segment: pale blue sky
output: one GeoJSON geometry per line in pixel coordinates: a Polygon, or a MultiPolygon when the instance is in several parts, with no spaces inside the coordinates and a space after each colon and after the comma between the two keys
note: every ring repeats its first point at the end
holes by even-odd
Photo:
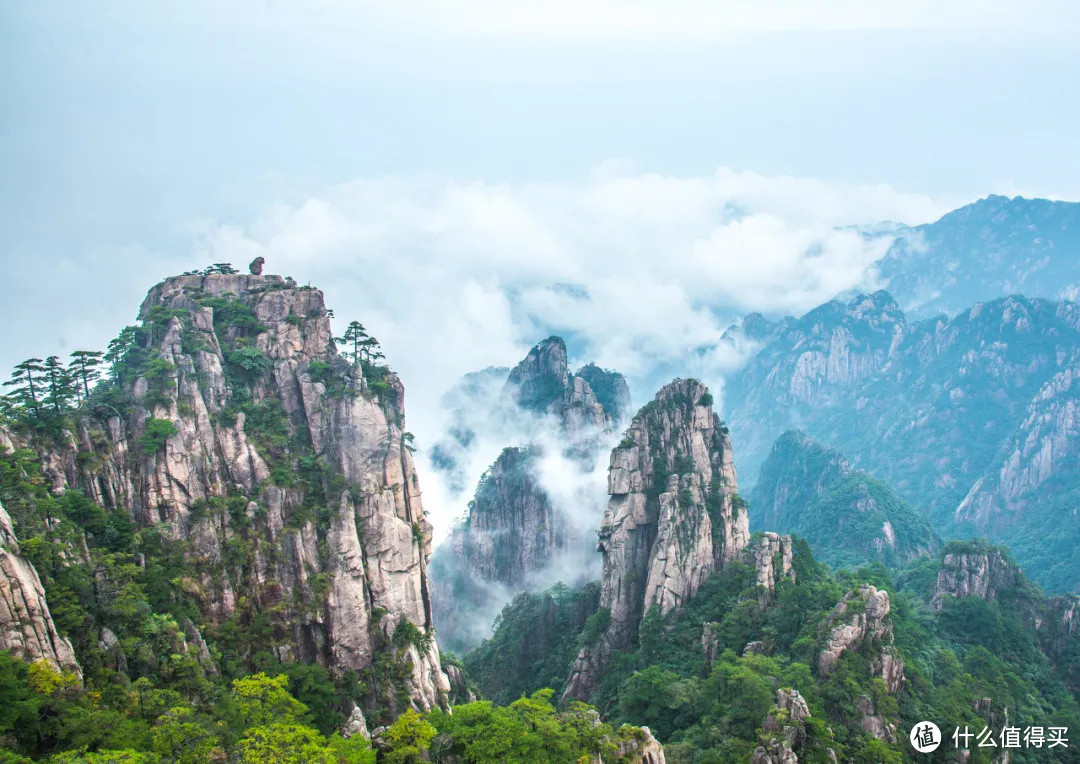
{"type": "MultiPolygon", "coordinates": [[[[551,329],[574,337],[582,353],[643,379],[656,369],[685,370],[692,350],[712,346],[729,319],[748,309],[800,312],[859,281],[876,252],[831,228],[889,218],[917,223],[992,191],[1079,199],[1080,13],[1074,2],[783,0],[749,2],[564,0],[528,4],[518,0],[359,2],[340,0],[70,0],[6,0],[0,4],[0,254],[8,328],[0,349],[4,369],[23,358],[103,346],[134,314],[146,288],[165,275],[229,258],[242,268],[255,254],[266,254],[269,268],[324,287],[339,316],[360,318],[380,336],[410,390],[412,428],[424,441],[438,433],[437,395],[465,370],[512,362],[551,329]]],[[[717,379],[730,360],[716,353],[695,356],[700,376],[717,379]]]]}
{"type": "MultiPolygon", "coordinates": [[[[360,318],[380,337],[409,391],[410,427],[424,446],[440,433],[439,394],[466,370],[511,364],[551,330],[566,334],[582,356],[629,373],[640,401],[657,374],[693,373],[720,390],[723,373],[740,359],[716,341],[729,320],[749,309],[799,313],[846,288],[867,285],[864,269],[881,251],[834,227],[889,218],[917,224],[989,192],[1080,198],[1079,12],[1073,2],[794,0],[735,2],[612,0],[347,2],[343,0],[70,0],[6,0],[0,4],[0,264],[8,329],[0,348],[0,366],[81,347],[98,348],[133,318],[146,288],[164,276],[225,258],[242,267],[257,254],[266,255],[269,269],[323,287],[339,318],[360,318]]],[[[425,500],[439,524],[461,508],[430,479],[425,500]]]]}

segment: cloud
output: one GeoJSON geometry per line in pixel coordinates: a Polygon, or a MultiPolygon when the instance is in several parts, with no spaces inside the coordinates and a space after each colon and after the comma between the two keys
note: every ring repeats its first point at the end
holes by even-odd
{"type": "MultiPolygon", "coordinates": [[[[580,182],[511,184],[394,177],[364,179],[339,185],[296,205],[276,207],[247,225],[212,226],[201,234],[197,261],[246,263],[259,254],[267,259],[267,272],[286,273],[324,289],[340,323],[358,317],[382,342],[390,361],[407,383],[409,424],[422,446],[433,444],[447,421],[438,399],[464,373],[493,365],[513,366],[535,342],[553,332],[569,336],[582,361],[592,360],[630,375],[638,402],[650,397],[655,370],[695,373],[717,385],[732,362],[732,349],[718,347],[721,334],[732,319],[749,310],[798,314],[864,281],[867,266],[880,256],[889,240],[868,240],[846,226],[888,220],[923,223],[945,211],[945,206],[924,196],[897,192],[885,186],[848,185],[722,169],[701,177],[676,177],[636,172],[624,165],[609,162],[580,182]]],[[[464,509],[427,501],[441,525],[464,509]]]]}

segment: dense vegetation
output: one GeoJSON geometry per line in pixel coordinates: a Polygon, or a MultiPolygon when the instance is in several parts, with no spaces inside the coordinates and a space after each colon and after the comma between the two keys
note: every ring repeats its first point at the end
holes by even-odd
{"type": "MultiPolygon", "coordinates": [[[[1038,589],[1021,577],[1017,586],[990,602],[977,598],[947,599],[939,615],[932,612],[929,602],[941,557],[923,558],[896,573],[879,564],[852,571],[833,571],[815,561],[805,541],[796,540],[795,581],[783,580],[770,601],[763,600],[750,568],[736,564],[713,576],[683,611],[662,619],[654,609],[642,622],[635,649],[618,654],[591,699],[608,719],[648,725],[664,744],[669,763],[746,761],[767,736],[762,729],[774,707],[779,688],[794,688],[805,698],[813,715],[805,723],[796,750],[800,762],[826,761],[829,748],[843,761],[900,762],[911,753],[906,738],[914,722],[932,719],[944,730],[966,725],[978,732],[1007,707],[1010,725],[1080,726],[1080,644],[1074,639],[1062,648],[1047,630],[1036,631],[1017,603],[1042,603],[1038,589]],[[827,635],[825,620],[838,601],[862,581],[890,591],[896,648],[905,660],[906,686],[893,697],[869,668],[872,645],[843,654],[836,668],[824,677],[818,671],[817,656],[827,635]],[[890,745],[867,734],[862,727],[864,696],[870,700],[877,716],[897,724],[896,744],[890,745]],[[702,642],[703,624],[712,624],[714,661],[707,661],[702,642]]],[[[538,655],[536,638],[529,633],[529,622],[555,602],[564,630],[571,628],[568,616],[575,602],[573,594],[560,589],[549,593],[521,595],[505,609],[492,637],[465,659],[481,690],[494,696],[531,691],[567,677],[576,649],[566,649],[565,642],[588,643],[600,611],[538,655]]],[[[1073,748],[1014,750],[1013,761],[1080,760],[1073,748]]],[[[949,554],[989,548],[957,543],[948,548],[949,554]]],[[[983,750],[975,750],[972,761],[990,761],[983,750]]]]}
{"type": "MultiPolygon", "coordinates": [[[[67,366],[57,358],[28,360],[17,368],[0,413],[0,426],[26,446],[0,453],[0,501],[11,515],[22,553],[39,572],[57,631],[72,642],[83,675],[58,671],[46,661],[27,664],[0,651],[0,761],[173,762],[413,762],[419,757],[463,761],[564,761],[603,754],[605,762],[623,760],[641,735],[636,728],[613,730],[583,705],[557,711],[543,692],[499,708],[485,702],[458,705],[458,713],[397,713],[410,704],[401,687],[412,666],[399,658],[410,644],[431,639],[403,620],[385,645],[377,642],[374,664],[364,672],[333,675],[320,665],[289,661],[278,654],[285,608],[318,607],[328,574],[313,574],[311,584],[317,603],[299,602],[295,591],[268,608],[242,586],[265,539],[256,499],[236,489],[191,503],[183,528],[214,522],[230,530],[223,547],[223,570],[209,573],[238,581],[235,612],[223,619],[208,615],[200,576],[205,572],[188,533],[178,539],[168,526],[134,515],[130,506],[103,507],[73,487],[56,496],[47,488],[38,454],[65,448],[77,434],[76,464],[92,474],[109,467],[108,419],[119,416],[135,434],[125,467],[157,458],[180,429],[166,414],[174,403],[178,370],[155,349],[178,323],[185,356],[214,350],[203,342],[219,342],[228,396],[217,416],[222,426],[233,427],[243,414],[245,433],[271,469],[272,484],[303,490],[303,501],[284,522],[291,529],[312,521],[320,538],[326,531],[332,498],[347,488],[340,475],[328,468],[274,398],[261,393],[272,364],[254,339],[265,330],[250,305],[230,295],[211,296],[194,289],[187,294],[199,306],[213,308],[214,337],[196,330],[191,312],[153,308],[140,324],[125,328],[106,353],[76,352],[67,366]],[[368,724],[383,726],[376,749],[363,737],[344,738],[340,732],[358,699],[387,697],[368,714],[368,724]]],[[[394,393],[378,344],[356,321],[337,339],[344,356],[311,363],[306,371],[332,396],[355,395],[356,369],[390,415],[396,415],[394,393]]],[[[193,400],[175,399],[179,418],[190,417],[193,400]]],[[[233,273],[225,263],[199,273],[233,273]]],[[[287,322],[299,324],[311,317],[289,315],[287,322]]]]}
{"type": "Polygon", "coordinates": [[[752,515],[754,528],[798,535],[807,541],[817,558],[835,567],[853,567],[876,559],[894,567],[941,546],[927,520],[883,482],[862,471],[853,469],[840,452],[817,443],[801,432],[789,431],[778,437],[763,465],[749,500],[756,511],[752,515]]]}
{"type": "Polygon", "coordinates": [[[942,539],[984,535],[1011,548],[1030,576],[1051,592],[1080,591],[1080,558],[1066,551],[1080,542],[1080,515],[1072,513],[1076,441],[1069,424],[1080,388],[1071,385],[1080,356],[1080,309],[1075,302],[1055,302],[1016,295],[969,307],[954,316],[915,321],[906,317],[889,293],[879,292],[842,302],[835,299],[801,316],[776,323],[761,351],[727,381],[724,400],[728,420],[737,436],[737,465],[742,476],[755,476],[775,438],[795,426],[844,454],[853,464],[887,483],[929,521],[942,539]],[[844,369],[835,379],[805,363],[817,354],[844,369]],[[957,511],[970,495],[981,504],[957,511]]]}

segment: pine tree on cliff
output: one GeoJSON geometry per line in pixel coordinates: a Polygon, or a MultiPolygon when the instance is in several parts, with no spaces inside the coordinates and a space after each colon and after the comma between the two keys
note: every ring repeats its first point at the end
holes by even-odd
{"type": "Polygon", "coordinates": [[[32,411],[35,417],[40,416],[40,409],[41,399],[45,392],[45,386],[42,377],[46,371],[41,358],[30,358],[15,366],[11,379],[2,386],[14,388],[10,394],[4,398],[11,407],[32,411]]]}
{"type": "Polygon", "coordinates": [[[138,330],[136,326],[126,326],[120,332],[117,337],[110,341],[103,357],[104,361],[110,364],[110,374],[116,382],[123,385],[126,380],[122,378],[124,360],[128,353],[136,347],[136,335],[138,330]]]}
{"type": "Polygon", "coordinates": [[[83,399],[89,399],[89,387],[100,378],[99,368],[103,362],[103,353],[99,351],[92,351],[78,350],[70,354],[71,360],[68,366],[69,373],[76,381],[76,394],[83,399]]]}
{"type": "Polygon", "coordinates": [[[334,338],[337,343],[345,345],[351,345],[351,350],[347,350],[342,353],[346,358],[351,358],[353,365],[371,363],[386,357],[379,349],[379,342],[368,334],[362,324],[354,320],[348,326],[342,337],[334,338]]]}
{"type": "Polygon", "coordinates": [[[44,372],[46,383],[46,391],[45,404],[51,408],[54,415],[59,416],[69,408],[71,400],[75,397],[76,393],[75,379],[57,356],[49,356],[44,363],[44,372]]]}

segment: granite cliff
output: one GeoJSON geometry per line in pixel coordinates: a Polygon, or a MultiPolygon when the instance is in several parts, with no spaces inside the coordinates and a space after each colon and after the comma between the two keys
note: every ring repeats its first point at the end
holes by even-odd
{"type": "Polygon", "coordinates": [[[46,661],[56,669],[70,671],[81,678],[82,673],[70,642],[59,634],[53,621],[39,575],[33,565],[21,555],[10,517],[0,504],[0,649],[7,650],[26,661],[46,661]]]}
{"type": "Polygon", "coordinates": [[[638,411],[622,442],[612,452],[608,481],[609,503],[600,529],[598,548],[603,556],[600,608],[607,616],[607,626],[596,644],[584,646],[575,662],[565,695],[569,698],[587,698],[613,651],[634,646],[642,618],[655,605],[662,615],[686,603],[712,572],[739,558],[749,542],[748,518],[745,504],[739,499],[730,439],[718,416],[711,410],[712,399],[704,385],[694,380],[677,380],[660,389],[654,400],[638,411]]]}
{"type": "MultiPolygon", "coordinates": [[[[433,602],[442,645],[457,651],[472,648],[487,634],[496,613],[517,592],[543,589],[559,580],[576,585],[587,581],[598,563],[592,550],[589,505],[596,503],[588,493],[601,449],[625,415],[629,402],[629,389],[623,376],[589,364],[574,374],[569,371],[565,342],[552,336],[538,344],[508,373],[496,400],[472,400],[475,411],[455,415],[456,422],[475,421],[524,442],[505,448],[480,479],[466,515],[432,557],[431,575],[439,594],[433,602]],[[570,486],[582,487],[570,501],[557,502],[553,497],[570,486]],[[546,475],[541,463],[551,457],[558,464],[559,478],[546,475]],[[484,421],[488,416],[500,418],[497,428],[484,421]]],[[[457,437],[458,453],[470,441],[457,437]]],[[[443,442],[441,454],[455,453],[453,448],[443,442]]],[[[467,426],[457,428],[458,435],[469,430],[467,426]]]]}
{"type": "Polygon", "coordinates": [[[365,696],[355,698],[364,708],[398,709],[402,701],[421,709],[446,705],[449,685],[434,642],[427,568],[431,539],[404,421],[404,389],[394,373],[357,353],[349,360],[337,351],[322,293],[277,276],[204,273],[169,278],[152,288],[139,311],[140,325],[126,329],[109,349],[114,363],[111,383],[60,442],[34,441],[53,492],[77,489],[108,510],[127,510],[137,528],[154,528],[182,551],[192,571],[178,585],[197,604],[204,627],[214,631],[273,612],[267,646],[278,661],[322,664],[338,676],[350,672],[369,677],[365,696]]]}

